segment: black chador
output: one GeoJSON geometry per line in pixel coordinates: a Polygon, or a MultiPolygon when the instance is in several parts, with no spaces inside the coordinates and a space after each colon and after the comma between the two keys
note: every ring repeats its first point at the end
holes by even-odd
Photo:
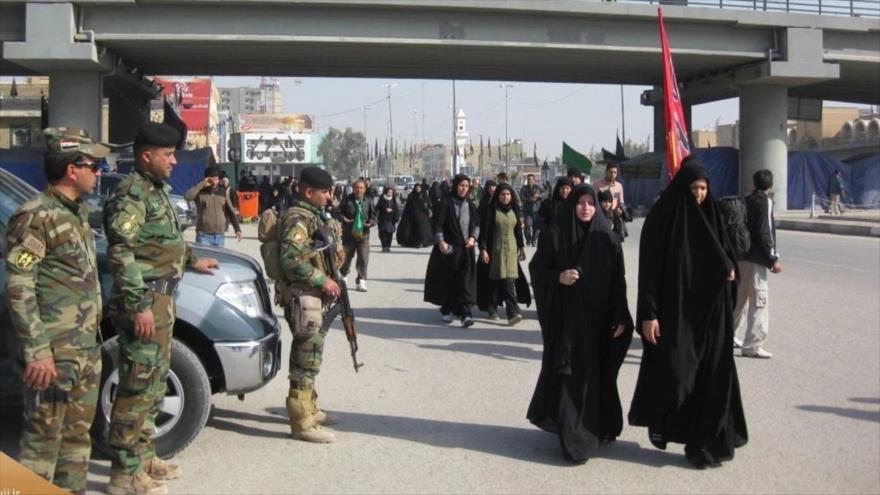
{"type": "Polygon", "coordinates": [[[565,457],[575,462],[585,462],[598,442],[614,440],[622,431],[623,417],[616,380],[632,338],[633,326],[626,298],[626,287],[623,255],[620,245],[609,230],[593,189],[588,185],[578,185],[557,213],[555,224],[541,232],[537,250],[529,266],[544,345],[541,370],[527,416],[532,423],[546,431],[557,433],[565,457]],[[596,212],[589,222],[578,219],[574,207],[583,196],[591,196],[596,212]],[[572,286],[562,285],[560,273],[570,269],[579,270],[579,279],[572,286]],[[613,337],[620,324],[623,328],[620,335],[613,337]]]}
{"type": "Polygon", "coordinates": [[[428,262],[424,287],[424,301],[440,306],[441,312],[444,316],[452,314],[462,318],[463,323],[472,324],[471,308],[476,302],[476,245],[466,248],[469,238],[476,240],[479,236],[479,220],[476,207],[467,200],[467,190],[463,197],[457,194],[458,186],[462,181],[470,181],[466,175],[457,175],[453,180],[450,193],[444,197],[436,207],[432,220],[432,227],[435,243],[428,262]],[[441,252],[439,243],[441,239],[448,244],[450,251],[446,253],[441,252]]]}
{"type": "Polygon", "coordinates": [[[747,431],[733,354],[733,312],[736,290],[729,278],[735,266],[716,201],[708,187],[704,201],[700,204],[691,190],[695,182],[708,184],[708,172],[694,156],[683,161],[681,169],[650,211],[641,232],[637,320],[644,351],[629,417],[630,425],[648,427],[650,441],[659,448],[665,449],[667,442],[684,443],[687,459],[697,468],[733,458],[735,448],[747,443],[747,431]],[[656,346],[645,338],[654,320],[660,324],[656,346]]]}
{"type": "Polygon", "coordinates": [[[541,230],[548,228],[554,223],[554,219],[559,211],[564,207],[565,199],[561,192],[564,187],[571,189],[573,187],[573,183],[571,179],[567,177],[560,177],[557,181],[549,198],[541,203],[536,219],[537,227],[541,230]]]}
{"type": "Polygon", "coordinates": [[[433,242],[431,229],[430,210],[430,203],[421,183],[417,183],[407,198],[400,221],[397,227],[397,241],[400,246],[418,248],[430,246],[433,242]]]}

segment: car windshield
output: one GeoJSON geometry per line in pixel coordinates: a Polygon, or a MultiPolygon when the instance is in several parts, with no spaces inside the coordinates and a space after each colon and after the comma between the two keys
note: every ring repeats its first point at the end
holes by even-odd
{"type": "Polygon", "coordinates": [[[4,169],[0,169],[0,223],[6,225],[12,214],[25,202],[32,197],[36,195],[38,191],[23,181],[19,179],[4,169]]]}

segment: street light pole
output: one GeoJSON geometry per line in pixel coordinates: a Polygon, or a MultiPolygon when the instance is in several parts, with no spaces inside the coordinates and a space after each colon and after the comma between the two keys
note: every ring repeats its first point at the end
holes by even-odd
{"type": "Polygon", "coordinates": [[[509,165],[510,167],[509,156],[510,146],[508,130],[508,90],[514,86],[508,83],[503,83],[498,86],[504,88],[505,96],[505,172],[509,172],[509,165]]]}
{"type": "Polygon", "coordinates": [[[390,144],[392,152],[392,156],[390,160],[389,169],[387,175],[393,175],[393,155],[394,143],[393,126],[392,109],[391,88],[397,86],[397,83],[389,83],[381,85],[387,89],[387,96],[389,115],[389,128],[390,144]]]}
{"type": "Polygon", "coordinates": [[[459,173],[458,166],[458,156],[457,135],[456,112],[456,84],[455,80],[452,80],[452,95],[453,99],[452,106],[452,146],[453,150],[452,159],[452,169],[453,177],[459,173]]]}

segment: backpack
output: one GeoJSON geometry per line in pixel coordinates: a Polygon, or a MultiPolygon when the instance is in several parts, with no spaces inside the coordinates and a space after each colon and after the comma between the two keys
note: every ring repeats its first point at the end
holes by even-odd
{"type": "Polygon", "coordinates": [[[268,208],[259,216],[258,231],[258,238],[261,244],[260,251],[263,262],[265,268],[266,276],[274,280],[284,280],[284,273],[280,257],[281,245],[280,238],[281,234],[278,222],[278,215],[274,208],[268,208]]]}
{"type": "Polygon", "coordinates": [[[744,198],[739,196],[728,196],[720,198],[719,203],[725,230],[730,241],[737,262],[747,258],[751,243],[751,238],[747,223],[747,209],[744,198]]]}

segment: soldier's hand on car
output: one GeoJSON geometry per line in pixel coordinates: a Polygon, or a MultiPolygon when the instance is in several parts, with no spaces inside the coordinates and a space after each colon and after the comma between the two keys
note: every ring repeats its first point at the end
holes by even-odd
{"type": "Polygon", "coordinates": [[[329,296],[335,298],[339,296],[341,292],[340,286],[331,278],[327,277],[322,287],[322,291],[329,296]]]}
{"type": "Polygon", "coordinates": [[[146,341],[150,339],[155,331],[155,322],[153,313],[151,309],[148,309],[144,311],[136,313],[134,319],[134,332],[136,337],[143,341],[146,341]]]}
{"type": "Polygon", "coordinates": [[[54,365],[54,357],[48,357],[37,361],[28,363],[27,364],[22,374],[23,384],[32,390],[41,391],[46,390],[48,387],[57,376],[57,372],[54,365]]]}
{"type": "Polygon", "coordinates": [[[194,270],[200,273],[207,274],[213,274],[215,270],[219,268],[219,263],[217,259],[211,258],[200,258],[191,266],[194,270]]]}

